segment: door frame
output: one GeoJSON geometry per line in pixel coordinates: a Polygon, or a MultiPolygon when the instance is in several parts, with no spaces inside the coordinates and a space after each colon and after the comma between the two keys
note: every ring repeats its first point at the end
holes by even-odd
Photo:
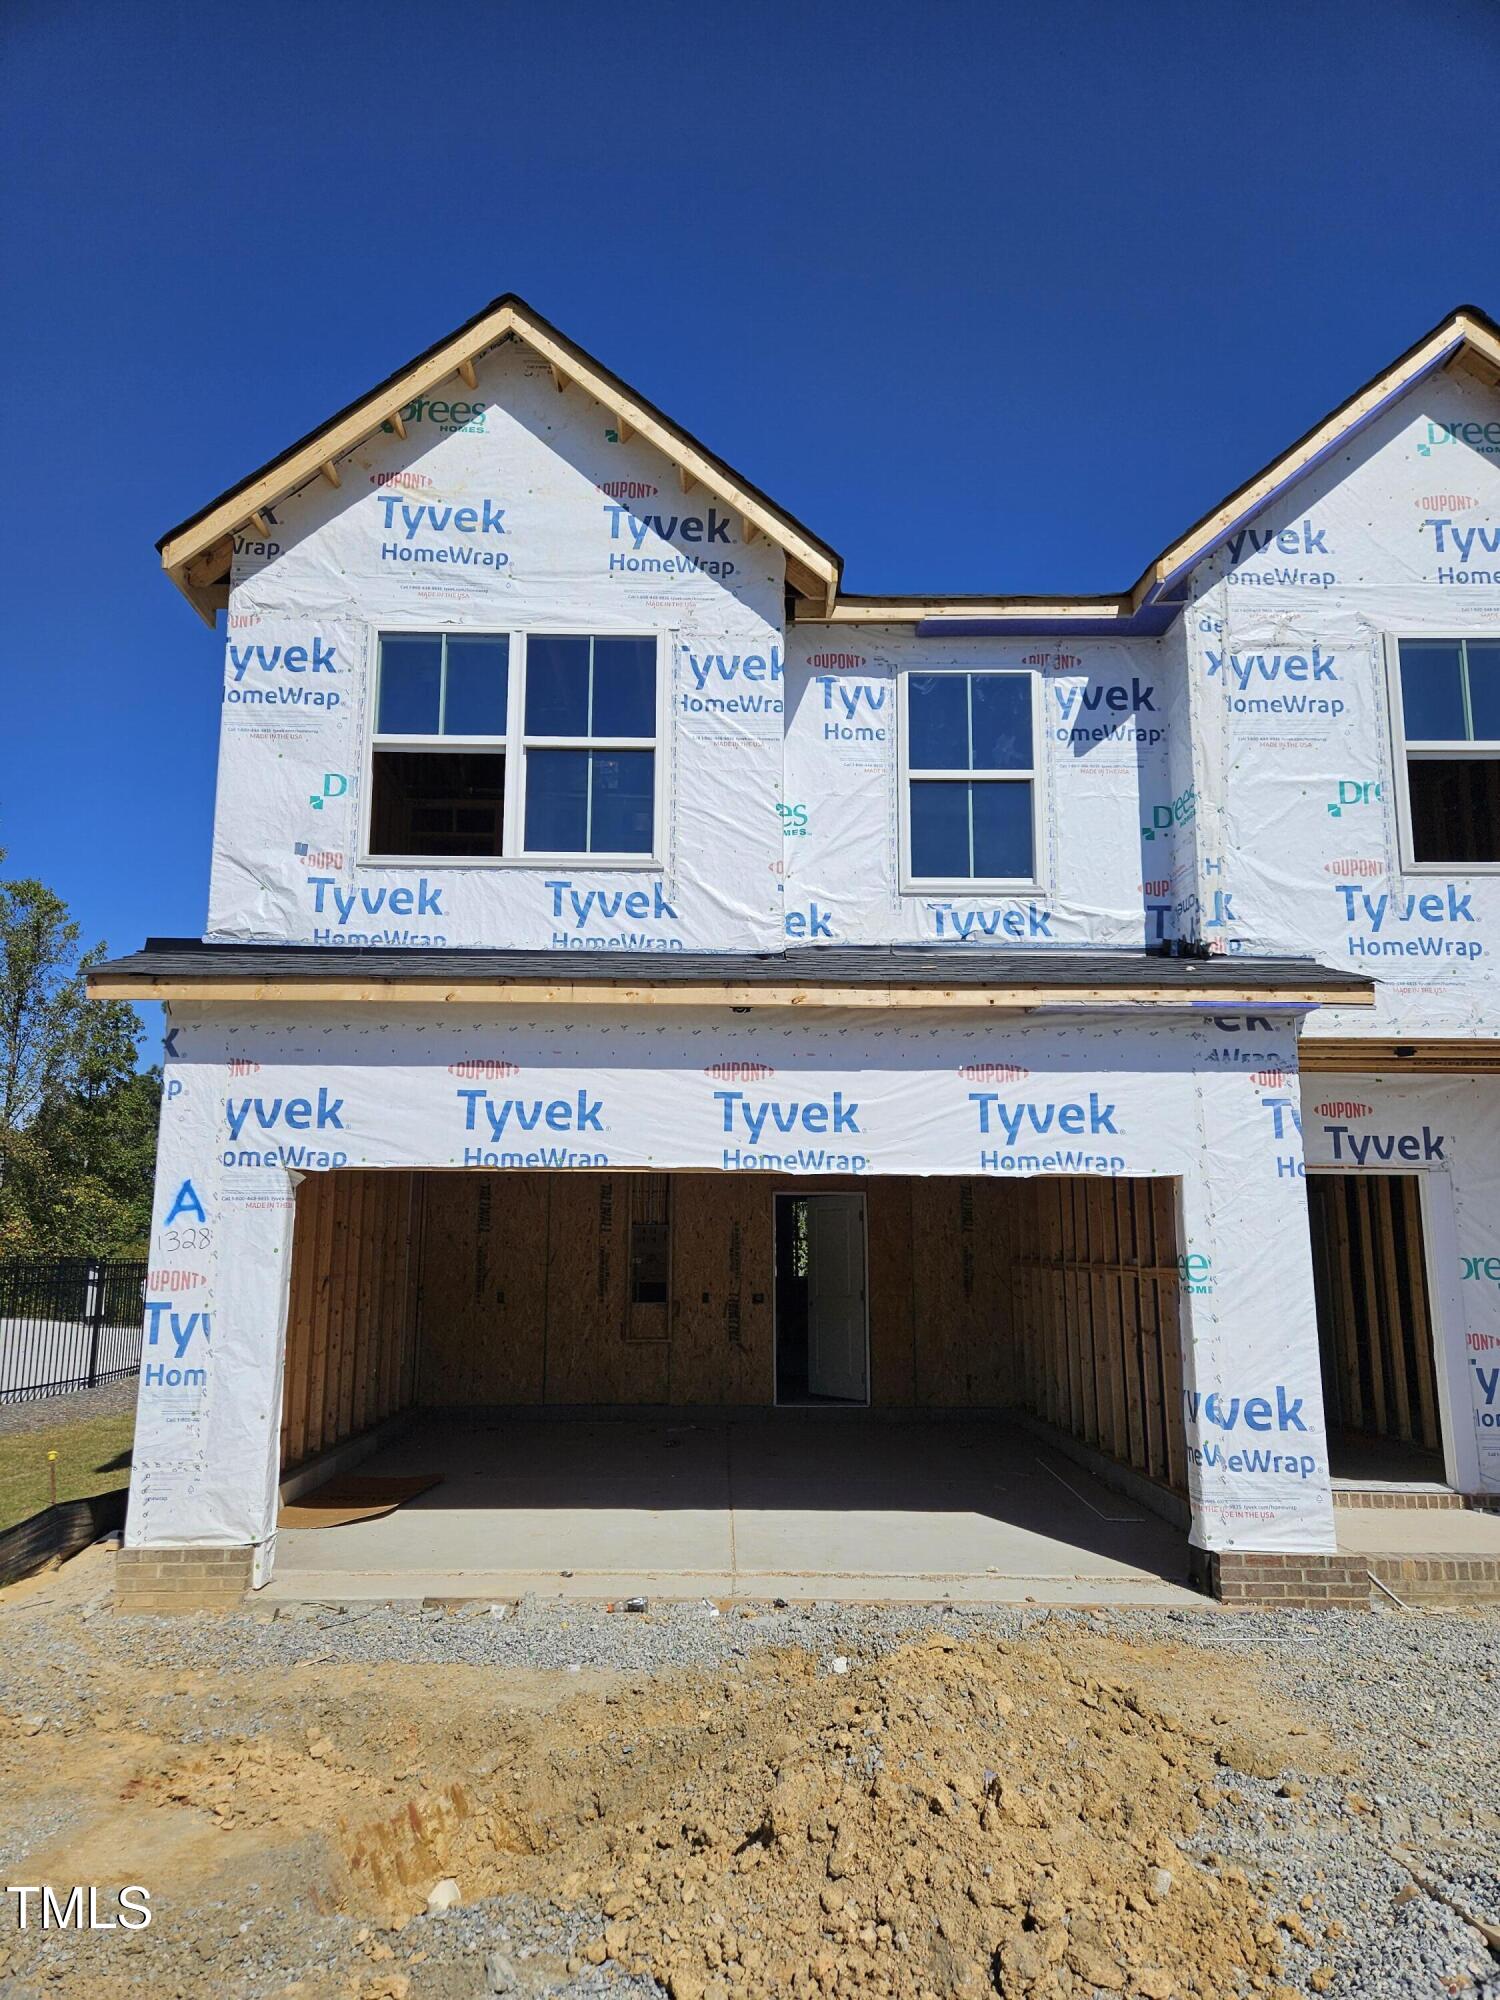
{"type": "MultiPolygon", "coordinates": [[[[1442,1168],[1415,1169],[1422,1228],[1424,1277],[1427,1292],[1445,1484],[1461,1494],[1481,1491],[1478,1446],[1471,1421],[1465,1429],[1455,1421],[1457,1411],[1469,1409],[1464,1304],[1457,1290],[1459,1262],[1456,1216],[1451,1175],[1442,1168]]],[[[1305,1176],[1379,1175],[1383,1177],[1405,1177],[1414,1171],[1408,1166],[1308,1165],[1305,1176]]]]}
{"type": "Polygon", "coordinates": [[[872,1405],[872,1373],[871,1369],[868,1198],[864,1188],[827,1188],[810,1191],[794,1184],[771,1189],[773,1267],[771,1288],[773,1336],[771,1352],[772,1407],[792,1409],[866,1409],[872,1405]],[[777,1262],[776,1202],[782,1198],[816,1200],[821,1195],[845,1197],[855,1195],[861,1203],[862,1227],[865,1381],[865,1395],[862,1400],[848,1399],[822,1404],[796,1402],[783,1404],[778,1395],[779,1325],[779,1266],[777,1262]]]}

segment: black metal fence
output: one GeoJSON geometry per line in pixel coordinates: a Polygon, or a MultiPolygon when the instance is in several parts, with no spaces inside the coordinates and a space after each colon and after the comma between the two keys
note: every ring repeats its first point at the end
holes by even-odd
{"type": "Polygon", "coordinates": [[[88,1388],[140,1373],[147,1264],[145,1260],[27,1259],[0,1261],[0,1404],[88,1388]]]}

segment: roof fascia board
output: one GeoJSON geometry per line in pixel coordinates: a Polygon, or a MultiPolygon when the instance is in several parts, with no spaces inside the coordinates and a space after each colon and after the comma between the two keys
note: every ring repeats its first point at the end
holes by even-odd
{"type": "Polygon", "coordinates": [[[798,610],[796,622],[841,625],[893,624],[923,622],[947,626],[948,620],[990,620],[1023,626],[1035,620],[1062,618],[1088,622],[1106,630],[1130,615],[1132,607],[1128,597],[1086,598],[1071,600],[982,598],[925,596],[880,598],[840,598],[830,615],[798,610]]]}
{"type": "Polygon", "coordinates": [[[90,976],[87,989],[93,999],[278,1003],[341,1002],[420,1004],[630,1005],[826,1008],[951,1009],[1028,1012],[1041,1008],[1163,1008],[1189,1012],[1206,1007],[1296,1009],[1374,1005],[1374,992],[1323,987],[1313,978],[1302,988],[1259,987],[1252,978],[1228,979],[1185,988],[1178,986],[1097,987],[933,988],[910,986],[831,986],[569,982],[330,977],[288,979],[253,975],[190,977],[180,975],[106,974],[90,976]]]}

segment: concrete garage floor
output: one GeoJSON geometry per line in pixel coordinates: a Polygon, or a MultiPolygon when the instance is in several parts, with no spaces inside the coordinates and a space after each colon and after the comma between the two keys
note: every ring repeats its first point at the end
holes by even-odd
{"type": "Polygon", "coordinates": [[[516,1596],[529,1591],[587,1599],[655,1596],[1202,1606],[1203,1599],[1184,1587],[1188,1553],[1184,1534],[1054,1453],[1024,1428],[1002,1421],[889,1419],[880,1414],[797,1411],[731,1418],[664,1415],[574,1419],[507,1416],[486,1422],[424,1417],[357,1467],[359,1473],[443,1473],[443,1484],[384,1518],[336,1527],[280,1531],[273,1580],[259,1600],[516,1596]]]}

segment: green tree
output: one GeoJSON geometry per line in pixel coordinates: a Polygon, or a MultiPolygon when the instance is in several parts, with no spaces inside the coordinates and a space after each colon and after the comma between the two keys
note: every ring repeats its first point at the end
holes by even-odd
{"type": "Polygon", "coordinates": [[[61,899],[35,879],[0,882],[0,1254],[107,1255],[142,1254],[148,1237],[160,1072],[137,1070],[137,1053],[144,1030],[134,1010],[124,1002],[88,1002],[85,989],[86,970],[104,956],[104,946],[80,956],[78,927],[61,899]]]}

